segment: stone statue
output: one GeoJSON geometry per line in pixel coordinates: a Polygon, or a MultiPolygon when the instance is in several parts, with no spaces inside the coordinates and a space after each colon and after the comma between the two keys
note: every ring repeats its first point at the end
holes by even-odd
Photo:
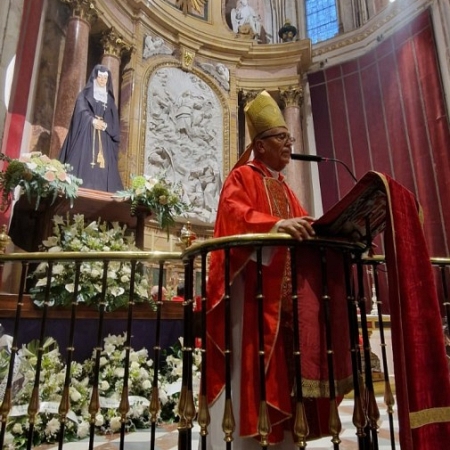
{"type": "Polygon", "coordinates": [[[240,34],[250,35],[254,39],[258,39],[260,35],[261,29],[261,22],[260,18],[256,13],[252,7],[248,4],[248,0],[238,0],[236,4],[236,8],[231,9],[231,20],[233,31],[240,34]]]}

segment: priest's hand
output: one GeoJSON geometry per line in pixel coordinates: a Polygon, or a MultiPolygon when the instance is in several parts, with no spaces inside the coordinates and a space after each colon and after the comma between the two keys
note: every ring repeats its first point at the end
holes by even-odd
{"type": "Polygon", "coordinates": [[[305,239],[309,239],[315,236],[315,232],[312,226],[312,222],[314,222],[315,218],[308,216],[302,216],[304,217],[299,217],[281,220],[278,224],[278,232],[282,233],[286,233],[290,235],[294,238],[300,241],[305,239]]]}

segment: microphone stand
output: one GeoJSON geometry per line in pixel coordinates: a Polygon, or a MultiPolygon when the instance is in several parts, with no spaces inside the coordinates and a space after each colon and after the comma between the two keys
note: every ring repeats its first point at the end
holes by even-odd
{"type": "Polygon", "coordinates": [[[314,162],[327,162],[329,161],[338,163],[342,165],[350,175],[355,182],[359,181],[357,179],[348,166],[345,162],[339,159],[333,158],[324,157],[317,155],[311,155],[303,154],[291,153],[291,158],[292,160],[296,160],[314,162]]]}
{"type": "Polygon", "coordinates": [[[345,162],[341,160],[334,158],[324,158],[324,161],[330,161],[338,163],[342,165],[346,170],[355,182],[359,182],[358,181],[356,177],[345,162]]]}

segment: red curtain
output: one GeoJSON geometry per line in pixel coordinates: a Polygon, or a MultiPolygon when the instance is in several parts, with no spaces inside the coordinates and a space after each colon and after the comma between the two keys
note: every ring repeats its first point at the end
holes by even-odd
{"type": "MultiPolygon", "coordinates": [[[[389,175],[412,192],[422,205],[424,213],[424,230],[430,254],[434,256],[448,256],[450,252],[450,209],[447,204],[450,197],[450,136],[449,121],[444,100],[430,11],[426,10],[397,32],[381,41],[376,47],[359,58],[310,74],[309,78],[317,153],[322,156],[340,159],[348,165],[359,179],[370,169],[389,175]]],[[[337,202],[354,184],[350,176],[338,165],[323,162],[318,166],[325,212],[337,202]]]]}

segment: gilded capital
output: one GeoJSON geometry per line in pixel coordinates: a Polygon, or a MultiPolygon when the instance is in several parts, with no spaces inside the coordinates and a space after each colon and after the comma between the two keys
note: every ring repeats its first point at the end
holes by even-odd
{"type": "Polygon", "coordinates": [[[73,16],[78,18],[83,19],[89,22],[96,19],[98,16],[98,14],[94,0],[60,0],[62,3],[66,4],[71,8],[73,16]]]}
{"type": "Polygon", "coordinates": [[[254,100],[259,93],[261,91],[253,90],[241,90],[240,93],[241,94],[240,99],[240,104],[245,107],[250,101],[254,100]]]}
{"type": "Polygon", "coordinates": [[[303,96],[303,89],[302,85],[297,87],[290,87],[287,89],[280,89],[280,97],[283,103],[284,108],[292,106],[301,106],[303,103],[304,94],[303,96]]]}
{"type": "Polygon", "coordinates": [[[113,56],[120,57],[121,53],[125,51],[130,51],[131,48],[116,31],[113,27],[102,33],[100,40],[102,46],[105,54],[111,55],[113,56]]]}

